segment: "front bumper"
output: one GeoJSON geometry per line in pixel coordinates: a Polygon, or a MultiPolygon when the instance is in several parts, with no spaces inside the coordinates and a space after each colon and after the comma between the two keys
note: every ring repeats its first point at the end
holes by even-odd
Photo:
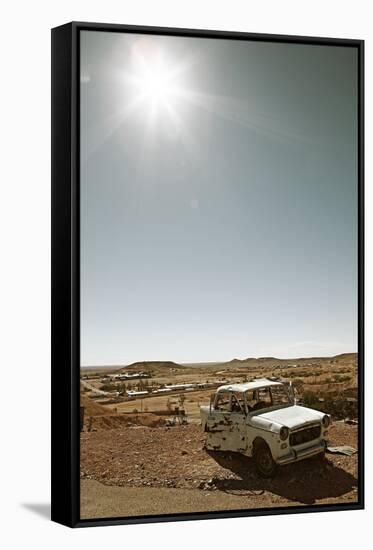
{"type": "Polygon", "coordinates": [[[316,455],[324,452],[326,448],[326,441],[323,440],[315,445],[299,450],[292,448],[288,454],[278,458],[275,462],[279,465],[283,465],[299,461],[316,455]]]}

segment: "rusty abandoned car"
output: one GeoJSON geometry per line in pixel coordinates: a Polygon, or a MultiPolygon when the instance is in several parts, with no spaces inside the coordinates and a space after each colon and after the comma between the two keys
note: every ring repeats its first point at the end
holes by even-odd
{"type": "Polygon", "coordinates": [[[210,406],[200,406],[202,428],[206,433],[206,449],[214,451],[229,451],[241,453],[254,459],[258,473],[263,477],[273,477],[278,466],[287,464],[318,455],[323,456],[326,451],[328,430],[331,421],[330,416],[319,411],[297,405],[291,386],[282,382],[265,379],[258,379],[248,383],[224,385],[218,388],[215,394],[211,397],[210,406]]]}

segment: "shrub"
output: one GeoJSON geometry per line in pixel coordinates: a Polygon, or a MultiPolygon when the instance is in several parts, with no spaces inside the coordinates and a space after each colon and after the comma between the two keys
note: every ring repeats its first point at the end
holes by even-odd
{"type": "Polygon", "coordinates": [[[344,376],[340,374],[336,374],[334,377],[334,381],[339,383],[346,382],[347,382],[351,380],[351,376],[344,376]]]}
{"type": "Polygon", "coordinates": [[[358,415],[358,400],[347,400],[345,396],[328,393],[306,391],[303,395],[303,402],[304,406],[316,409],[329,414],[335,419],[352,418],[356,418],[358,415]]]}
{"type": "Polygon", "coordinates": [[[105,383],[100,386],[100,390],[108,392],[115,391],[116,391],[116,385],[112,383],[105,383]]]}

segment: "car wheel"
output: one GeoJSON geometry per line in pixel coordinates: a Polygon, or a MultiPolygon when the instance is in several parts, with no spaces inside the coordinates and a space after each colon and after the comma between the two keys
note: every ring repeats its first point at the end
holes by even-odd
{"type": "Polygon", "coordinates": [[[254,459],[257,470],[260,476],[266,478],[270,478],[274,476],[277,470],[277,466],[273,459],[271,452],[267,444],[263,443],[256,446],[254,453],[254,459]]]}

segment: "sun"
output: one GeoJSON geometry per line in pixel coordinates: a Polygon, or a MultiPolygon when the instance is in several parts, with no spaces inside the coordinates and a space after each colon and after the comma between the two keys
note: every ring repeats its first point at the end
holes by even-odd
{"type": "Polygon", "coordinates": [[[130,44],[125,56],[121,57],[115,70],[115,77],[121,85],[115,89],[119,90],[112,115],[106,119],[105,123],[107,128],[105,140],[123,127],[129,121],[136,125],[137,129],[143,132],[143,148],[159,143],[158,138],[166,140],[178,140],[188,151],[195,149],[190,134],[190,119],[191,107],[193,100],[193,86],[196,62],[196,55],[176,52],[178,51],[145,37],[130,44]]]}
{"type": "Polygon", "coordinates": [[[125,76],[127,98],[131,98],[130,104],[133,108],[151,127],[161,115],[163,124],[169,119],[176,127],[180,122],[180,108],[185,90],[185,67],[183,63],[174,61],[162,50],[154,50],[150,47],[134,49],[132,61],[132,69],[125,76]]]}
{"type": "Polygon", "coordinates": [[[145,99],[155,100],[156,102],[169,101],[176,92],[175,82],[173,81],[171,68],[164,66],[163,62],[159,62],[146,67],[139,75],[135,76],[135,83],[138,88],[138,93],[145,99]]]}

